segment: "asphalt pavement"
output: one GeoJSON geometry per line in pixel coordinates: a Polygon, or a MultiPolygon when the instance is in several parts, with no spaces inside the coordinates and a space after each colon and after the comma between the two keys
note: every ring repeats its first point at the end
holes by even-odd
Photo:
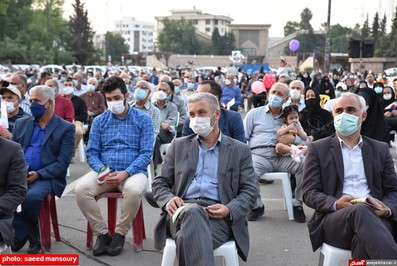
{"type": "MultiPolygon", "coordinates": [[[[87,222],[78,207],[75,198],[74,187],[78,179],[90,170],[86,162],[80,162],[77,154],[74,163],[70,165],[70,174],[68,178],[68,185],[62,197],[56,201],[61,238],[61,242],[56,242],[52,231],[52,243],[51,254],[79,254],[79,265],[116,265],[153,266],[161,264],[162,252],[155,250],[153,234],[154,227],[159,217],[159,209],[152,208],[143,198],[143,207],[146,235],[143,245],[143,252],[134,252],[132,244],[132,230],[128,233],[123,252],[115,257],[106,255],[97,257],[92,256],[92,251],[85,247],[87,222]]],[[[292,265],[299,266],[318,265],[319,251],[313,252],[311,246],[306,223],[298,223],[288,220],[287,212],[283,207],[282,182],[277,180],[272,184],[261,184],[261,196],[266,208],[265,215],[256,221],[248,223],[250,236],[250,249],[247,263],[240,260],[240,265],[259,266],[265,265],[280,266],[292,265]]],[[[101,199],[99,202],[102,213],[107,218],[106,200],[101,199]]],[[[314,211],[305,205],[304,209],[308,221],[314,211]]],[[[222,265],[222,258],[216,258],[216,265],[222,265]]],[[[394,158],[396,158],[396,148],[390,148],[394,158]]],[[[18,254],[26,252],[28,244],[24,246],[18,254]]]]}

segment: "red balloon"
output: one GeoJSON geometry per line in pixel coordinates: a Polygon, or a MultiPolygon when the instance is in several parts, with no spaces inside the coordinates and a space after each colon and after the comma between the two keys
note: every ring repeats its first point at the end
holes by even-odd
{"type": "Polygon", "coordinates": [[[266,90],[266,89],[263,83],[259,81],[256,81],[252,83],[251,87],[252,91],[256,94],[259,94],[266,90]]]}
{"type": "Polygon", "coordinates": [[[276,83],[276,79],[274,75],[270,74],[266,74],[263,79],[263,83],[265,88],[268,89],[269,89],[274,85],[272,84],[276,83]]]}

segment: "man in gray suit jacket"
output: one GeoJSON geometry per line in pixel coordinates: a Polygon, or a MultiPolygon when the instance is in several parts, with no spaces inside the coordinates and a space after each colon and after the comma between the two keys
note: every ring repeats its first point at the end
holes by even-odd
{"type": "Polygon", "coordinates": [[[190,125],[197,136],[193,135],[175,139],[168,150],[160,171],[152,185],[154,198],[163,211],[161,218],[155,229],[155,249],[163,249],[167,237],[172,237],[176,243],[179,265],[214,265],[213,250],[234,237],[240,257],[245,261],[247,258],[249,246],[249,238],[246,218],[256,199],[256,181],[249,147],[245,144],[221,134],[218,125],[220,110],[217,98],[210,93],[197,93],[190,96],[188,100],[191,120],[190,125]],[[187,205],[175,222],[171,222],[171,217],[177,209],[187,203],[194,203],[187,205]]]}
{"type": "Polygon", "coordinates": [[[0,168],[0,243],[3,242],[8,246],[10,246],[12,241],[13,235],[12,223],[14,215],[14,211],[23,201],[26,193],[27,185],[27,172],[22,149],[20,145],[16,143],[0,137],[0,163],[1,167],[0,168]]]}
{"type": "Polygon", "coordinates": [[[316,211],[308,224],[309,232],[314,251],[324,243],[344,249],[351,249],[353,259],[397,259],[397,247],[393,237],[392,227],[391,223],[397,219],[397,176],[394,168],[394,164],[387,144],[360,135],[361,124],[366,119],[366,103],[362,97],[351,93],[345,93],[334,102],[333,112],[336,135],[308,144],[308,152],[304,166],[303,197],[305,203],[316,211]],[[375,198],[380,205],[380,209],[375,209],[365,204],[352,204],[353,199],[371,197],[375,198]]]}

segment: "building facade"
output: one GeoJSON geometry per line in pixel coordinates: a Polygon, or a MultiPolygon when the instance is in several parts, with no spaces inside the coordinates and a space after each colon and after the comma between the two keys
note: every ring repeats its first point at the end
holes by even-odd
{"type": "Polygon", "coordinates": [[[171,19],[179,20],[183,18],[187,20],[192,20],[193,24],[198,32],[205,35],[209,38],[211,38],[213,30],[217,27],[221,36],[225,34],[229,31],[229,26],[233,20],[233,19],[227,16],[207,14],[193,7],[193,9],[179,10],[170,10],[171,14],[170,16],[159,16],[155,17],[157,24],[157,34],[163,30],[164,26],[162,20],[166,18],[171,19]]]}
{"type": "Polygon", "coordinates": [[[119,21],[115,21],[115,28],[114,32],[120,33],[127,43],[129,47],[129,53],[131,54],[141,52],[154,52],[154,43],[153,39],[154,31],[154,23],[134,20],[136,19],[132,17],[126,17],[119,21]]]}

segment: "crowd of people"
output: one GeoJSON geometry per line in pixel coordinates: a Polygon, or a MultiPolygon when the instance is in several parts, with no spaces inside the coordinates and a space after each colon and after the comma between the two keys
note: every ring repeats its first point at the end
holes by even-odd
{"type": "Polygon", "coordinates": [[[90,172],[82,174],[75,188],[77,204],[97,237],[93,251],[94,257],[105,254],[116,256],[123,250],[126,235],[138,211],[141,198],[147,187],[147,167],[152,161],[156,172],[151,193],[145,193],[145,199],[162,214],[155,228],[155,248],[163,249],[167,236],[175,240],[179,265],[213,265],[212,250],[233,238],[242,260],[248,259],[249,237],[246,220],[256,221],[266,213],[260,191],[260,183],[270,184],[274,181],[263,179],[264,174],[271,172],[289,172],[293,186],[293,215],[296,222],[304,224],[307,220],[303,208],[304,203],[316,211],[308,225],[314,251],[324,243],[352,251],[353,259],[397,259],[397,249],[393,239],[393,221],[397,215],[397,177],[389,150],[397,125],[396,79],[389,79],[382,74],[336,71],[329,73],[297,73],[282,57],[277,73],[266,73],[261,69],[253,74],[231,65],[224,73],[220,67],[216,72],[167,71],[152,69],[151,73],[113,70],[94,73],[76,69],[74,73],[45,71],[40,73],[18,71],[2,76],[0,88],[1,104],[5,106],[7,123],[0,123],[0,149],[13,151],[14,156],[1,159],[7,167],[0,169],[0,194],[0,209],[0,237],[15,253],[29,241],[28,253],[39,253],[41,249],[38,227],[38,215],[44,198],[50,193],[61,197],[66,185],[66,173],[81,140],[86,143],[86,154],[90,172]],[[95,197],[109,191],[122,191],[121,213],[114,235],[110,234],[95,197]],[[274,75],[277,82],[259,93],[252,90],[252,82],[263,81],[266,74],[274,75]],[[374,197],[382,207],[375,210],[366,205],[354,205],[352,199],[374,197]],[[162,144],[170,144],[165,156],[160,151],[162,144]]]}

